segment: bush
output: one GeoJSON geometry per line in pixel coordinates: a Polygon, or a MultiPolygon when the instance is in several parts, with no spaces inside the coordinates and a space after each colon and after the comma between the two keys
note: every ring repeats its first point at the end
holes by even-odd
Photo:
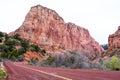
{"type": "Polygon", "coordinates": [[[54,60],[54,58],[50,56],[47,58],[48,65],[49,64],[51,64],[54,60]]]}
{"type": "Polygon", "coordinates": [[[14,39],[21,40],[21,39],[19,34],[15,34],[13,37],[14,39]]]}
{"type": "MultiPolygon", "coordinates": [[[[41,50],[39,46],[32,44],[33,45],[29,45],[29,42],[21,38],[20,37],[18,34],[13,35],[15,36],[10,36],[7,34],[3,35],[0,31],[0,43],[3,42],[5,43],[0,44],[0,59],[6,59],[14,61],[23,61],[24,57],[24,53],[29,50],[34,51],[38,53],[41,53],[43,55],[46,53],[44,49],[41,50]]],[[[36,59],[31,60],[34,62],[38,60],[36,59]]]]}
{"type": "Polygon", "coordinates": [[[6,41],[10,38],[12,37],[8,36],[8,34],[5,34],[5,41],[6,41]]]}
{"type": "Polygon", "coordinates": [[[0,55],[3,59],[4,58],[8,57],[8,54],[6,53],[1,53],[0,55]]]}
{"type": "Polygon", "coordinates": [[[39,61],[39,59],[37,58],[32,58],[29,62],[28,60],[28,64],[33,65],[37,64],[39,61]]]}
{"type": "Polygon", "coordinates": [[[22,47],[18,49],[18,51],[19,55],[24,54],[26,52],[24,48],[22,47]]]}
{"type": "Polygon", "coordinates": [[[43,49],[40,51],[43,56],[45,56],[46,51],[43,49]]]}
{"type": "Polygon", "coordinates": [[[0,70],[0,76],[1,78],[0,79],[6,77],[6,73],[2,70],[0,70]]]}
{"type": "Polygon", "coordinates": [[[103,62],[103,67],[104,65],[105,69],[112,70],[120,70],[120,63],[118,57],[114,56],[113,57],[108,59],[103,62]]]}
{"type": "Polygon", "coordinates": [[[113,70],[120,70],[120,64],[119,59],[115,56],[114,55],[110,61],[110,69],[113,70]]]}
{"type": "Polygon", "coordinates": [[[13,54],[10,59],[13,61],[19,61],[17,59],[13,54]]]}
{"type": "Polygon", "coordinates": [[[10,51],[9,50],[5,52],[2,52],[0,55],[2,58],[6,58],[13,61],[17,61],[17,59],[21,54],[17,51],[19,50],[13,49],[14,50],[10,51]]]}
{"type": "Polygon", "coordinates": [[[2,42],[3,38],[1,36],[0,39],[0,44],[2,42]]]}
{"type": "Polygon", "coordinates": [[[25,41],[26,40],[21,40],[21,45],[25,50],[26,51],[29,47],[29,42],[25,41]]]}
{"type": "Polygon", "coordinates": [[[90,64],[86,62],[81,62],[80,66],[81,64],[80,68],[83,69],[89,69],[90,68],[90,64]]]}
{"type": "Polygon", "coordinates": [[[10,46],[6,46],[4,50],[4,52],[7,52],[5,53],[10,52],[11,52],[16,48],[12,45],[10,46]]]}
{"type": "Polygon", "coordinates": [[[24,55],[20,55],[19,57],[18,55],[18,61],[23,61],[25,57],[24,55]]]}
{"type": "Polygon", "coordinates": [[[4,35],[1,31],[0,33],[0,37],[4,37],[4,35]]]}
{"type": "Polygon", "coordinates": [[[60,53],[54,53],[56,54],[51,53],[50,56],[46,59],[46,63],[44,59],[42,64],[42,62],[41,61],[42,66],[44,62],[45,65],[44,66],[46,65],[47,67],[48,65],[54,67],[52,66],[56,67],[60,67],[75,68],[82,68],[86,69],[87,67],[87,69],[91,67],[90,66],[89,59],[84,55],[85,54],[78,51],[66,51],[68,52],[60,53]]]}
{"type": "Polygon", "coordinates": [[[18,57],[19,55],[18,51],[16,49],[12,51],[11,54],[13,56],[18,57]]]}
{"type": "Polygon", "coordinates": [[[10,38],[8,39],[4,42],[5,44],[6,45],[11,46],[15,46],[19,44],[19,42],[17,40],[10,38]]]}
{"type": "MultiPolygon", "coordinates": [[[[102,65],[104,64],[99,62],[95,62],[90,64],[91,69],[96,69],[103,70],[107,69],[102,65]]],[[[107,65],[107,64],[106,63],[106,65],[107,65]]]]}
{"type": "Polygon", "coordinates": [[[40,50],[40,49],[37,45],[33,44],[31,46],[31,51],[34,51],[39,52],[40,50]]]}
{"type": "Polygon", "coordinates": [[[6,50],[6,45],[2,44],[0,44],[0,52],[4,52],[5,48],[6,50]]]}

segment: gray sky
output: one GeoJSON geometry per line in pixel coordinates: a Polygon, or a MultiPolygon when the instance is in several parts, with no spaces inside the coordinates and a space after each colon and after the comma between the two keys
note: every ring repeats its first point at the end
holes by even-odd
{"type": "Polygon", "coordinates": [[[107,43],[109,34],[111,34],[115,32],[120,24],[120,0],[0,0],[0,31],[6,32],[8,33],[15,30],[16,29],[21,26],[24,20],[25,16],[30,9],[31,6],[35,6],[35,5],[39,4],[46,7],[50,8],[54,10],[63,18],[65,22],[71,22],[75,23],[75,24],[88,29],[92,37],[101,44],[103,44],[107,43]]]}

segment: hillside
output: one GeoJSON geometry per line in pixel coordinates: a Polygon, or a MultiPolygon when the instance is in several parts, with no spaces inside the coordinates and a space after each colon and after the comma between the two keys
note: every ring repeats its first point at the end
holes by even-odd
{"type": "Polygon", "coordinates": [[[25,39],[31,42],[31,43],[35,43],[37,45],[42,47],[49,53],[57,53],[69,50],[76,50],[83,51],[83,50],[88,52],[89,54],[89,56],[95,56],[95,54],[103,52],[103,50],[99,43],[94,40],[91,36],[88,30],[82,27],[78,26],[73,23],[65,23],[64,21],[55,11],[48,8],[44,7],[40,5],[38,5],[33,7],[32,7],[28,13],[27,14],[23,23],[17,30],[10,33],[10,35],[12,35],[19,34],[21,38],[25,39]]]}
{"type": "Polygon", "coordinates": [[[27,41],[19,37],[19,35],[17,34],[13,36],[9,36],[8,34],[0,32],[0,61],[7,61],[5,60],[10,61],[29,61],[33,59],[36,60],[41,60],[41,59],[44,55],[45,51],[41,49],[41,48],[34,44],[31,44],[27,41]]]}
{"type": "Polygon", "coordinates": [[[108,49],[107,53],[110,57],[111,56],[115,55],[120,56],[120,26],[119,26],[116,32],[110,35],[109,34],[108,43],[108,49]]]}
{"type": "Polygon", "coordinates": [[[84,69],[91,69],[110,70],[120,70],[120,66],[119,57],[113,55],[117,55],[120,51],[119,46],[120,48],[119,41],[119,34],[120,28],[117,29],[119,30],[115,32],[115,34],[109,36],[109,41],[108,45],[104,45],[100,46],[99,43],[94,40],[90,34],[88,30],[73,23],[69,22],[70,23],[65,23],[64,21],[55,11],[40,5],[39,5],[32,7],[29,12],[28,12],[22,25],[16,30],[10,33],[9,35],[5,33],[0,32],[0,60],[3,61],[23,61],[28,62],[28,64],[41,66],[52,67],[72,68],[77,69],[75,68],[84,69]],[[108,47],[108,51],[104,52],[103,48],[107,50],[108,47]],[[109,52],[109,51],[113,51],[114,52],[109,52]],[[105,54],[107,53],[108,55],[105,54]]]}

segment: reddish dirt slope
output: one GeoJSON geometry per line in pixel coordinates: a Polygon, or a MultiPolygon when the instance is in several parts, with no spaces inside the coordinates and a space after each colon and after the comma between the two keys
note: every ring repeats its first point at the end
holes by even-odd
{"type": "Polygon", "coordinates": [[[120,74],[120,71],[105,71],[91,70],[87,70],[71,69],[65,69],[55,68],[39,67],[26,65],[18,63],[10,63],[7,62],[3,64],[6,66],[6,67],[8,71],[8,79],[6,80],[120,80],[119,78],[120,74]]]}
{"type": "Polygon", "coordinates": [[[30,51],[27,51],[25,54],[25,60],[24,58],[25,63],[27,61],[29,61],[33,58],[38,58],[36,59],[40,60],[44,57],[39,53],[30,51]]]}

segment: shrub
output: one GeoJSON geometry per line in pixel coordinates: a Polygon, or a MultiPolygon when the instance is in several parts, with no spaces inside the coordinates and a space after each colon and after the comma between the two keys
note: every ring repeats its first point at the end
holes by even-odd
{"type": "Polygon", "coordinates": [[[2,57],[0,57],[0,62],[2,62],[2,57]]]}
{"type": "Polygon", "coordinates": [[[114,55],[110,61],[110,69],[113,70],[120,70],[120,64],[119,59],[115,56],[114,55]]]}
{"type": "Polygon", "coordinates": [[[26,52],[24,48],[22,47],[18,49],[18,51],[19,55],[24,54],[26,52]]]}
{"type": "Polygon", "coordinates": [[[1,70],[0,71],[0,79],[5,80],[3,78],[7,77],[6,76],[6,75],[5,71],[1,70]]]}
{"type": "Polygon", "coordinates": [[[45,56],[46,51],[43,49],[40,51],[43,56],[45,56]]]}
{"type": "Polygon", "coordinates": [[[31,50],[34,51],[39,52],[40,50],[40,49],[37,45],[33,44],[31,46],[31,50]]]}
{"type": "Polygon", "coordinates": [[[82,69],[89,69],[90,68],[90,64],[86,62],[81,62],[80,67],[82,69]]]}
{"type": "Polygon", "coordinates": [[[4,51],[6,47],[6,45],[2,44],[0,44],[0,52],[4,52],[4,51]]]}
{"type": "Polygon", "coordinates": [[[5,41],[6,41],[11,37],[7,35],[9,34],[5,34],[5,41]]]}
{"type": "Polygon", "coordinates": [[[5,47],[4,52],[8,53],[6,52],[12,52],[15,48],[15,47],[11,45],[12,46],[6,46],[6,49],[5,47]]]}
{"type": "Polygon", "coordinates": [[[25,50],[26,51],[29,47],[29,42],[25,41],[26,40],[21,40],[21,45],[25,50]]]}
{"type": "Polygon", "coordinates": [[[9,51],[9,50],[5,52],[3,52],[0,54],[1,58],[6,58],[13,61],[18,61],[18,59],[21,60],[25,57],[19,55],[23,55],[19,53],[18,50],[14,49],[11,51],[9,51]]]}
{"type": "Polygon", "coordinates": [[[1,31],[0,33],[0,37],[3,37],[4,35],[1,31]]]}
{"type": "Polygon", "coordinates": [[[15,34],[13,37],[14,39],[21,40],[21,39],[19,34],[15,34]]]}
{"type": "Polygon", "coordinates": [[[86,69],[87,67],[87,69],[91,67],[90,66],[89,59],[84,55],[85,54],[78,51],[66,51],[68,52],[60,53],[54,53],[56,54],[51,53],[50,56],[46,59],[46,63],[45,60],[43,60],[43,64],[41,61],[42,65],[43,65],[44,62],[46,65],[47,67],[48,65],[54,67],[52,66],[56,67],[60,67],[75,68],[82,68],[86,69]]]}
{"type": "MultiPolygon", "coordinates": [[[[95,62],[90,64],[90,68],[93,69],[105,70],[106,68],[103,66],[104,65],[99,62],[95,62]]],[[[106,65],[107,65],[107,64],[106,63],[106,65]]]]}
{"type": "Polygon", "coordinates": [[[103,67],[104,65],[105,69],[112,70],[120,70],[120,63],[118,57],[114,56],[113,57],[108,59],[103,62],[103,67]]]}
{"type": "Polygon", "coordinates": [[[18,55],[18,61],[23,61],[25,57],[24,55],[20,55],[19,57],[18,55]]]}
{"type": "Polygon", "coordinates": [[[17,59],[13,54],[10,59],[13,61],[19,61],[17,59]]]}
{"type": "Polygon", "coordinates": [[[1,55],[1,57],[6,58],[10,58],[11,56],[11,54],[3,52],[1,55]]]}
{"type": "Polygon", "coordinates": [[[3,38],[1,36],[0,39],[0,44],[2,42],[3,38]]]}
{"type": "MultiPolygon", "coordinates": [[[[7,34],[3,35],[0,31],[0,43],[3,42],[5,43],[0,44],[0,58],[3,59],[3,58],[6,59],[14,61],[22,61],[24,58],[24,53],[29,50],[37,52],[42,54],[43,55],[46,53],[44,49],[41,50],[39,46],[35,45],[36,44],[29,45],[29,42],[21,38],[20,37],[18,34],[13,35],[15,36],[10,36],[7,34]],[[5,39],[4,41],[2,40],[5,39]]],[[[34,62],[38,60],[36,59],[31,60],[34,62]]]]}
{"type": "Polygon", "coordinates": [[[12,51],[11,54],[13,56],[18,57],[19,55],[18,51],[16,49],[12,51]]]}
{"type": "Polygon", "coordinates": [[[50,56],[47,58],[48,65],[49,64],[51,64],[54,60],[54,58],[50,56]]]}
{"type": "Polygon", "coordinates": [[[32,58],[29,62],[28,60],[28,64],[33,65],[37,64],[39,60],[38,58],[32,58]]]}
{"type": "Polygon", "coordinates": [[[11,46],[15,46],[19,44],[19,42],[14,39],[10,38],[8,39],[4,42],[5,44],[6,45],[11,46]]]}

